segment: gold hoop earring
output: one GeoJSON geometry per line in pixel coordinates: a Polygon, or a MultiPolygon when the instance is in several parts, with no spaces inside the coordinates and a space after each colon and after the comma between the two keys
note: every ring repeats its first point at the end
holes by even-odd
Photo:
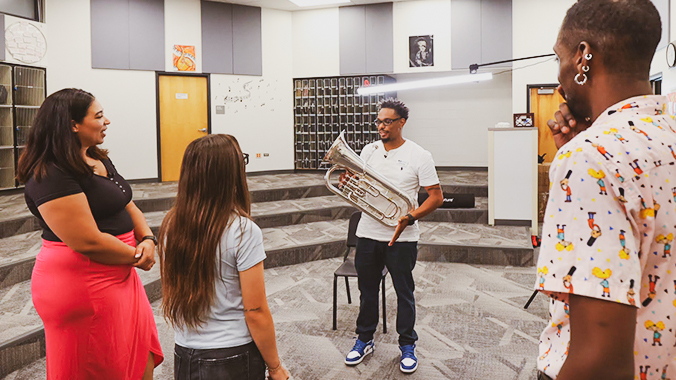
{"type": "Polygon", "coordinates": [[[583,85],[587,82],[588,78],[586,75],[587,74],[582,73],[582,74],[579,73],[575,76],[574,81],[579,85],[583,85]],[[582,78],[580,81],[580,76],[582,76],[582,78]]]}

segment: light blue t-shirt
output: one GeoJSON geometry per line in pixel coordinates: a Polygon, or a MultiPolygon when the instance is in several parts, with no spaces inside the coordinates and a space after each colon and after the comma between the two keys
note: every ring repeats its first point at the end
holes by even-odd
{"type": "Polygon", "coordinates": [[[246,323],[243,308],[242,296],[239,273],[251,268],[265,259],[266,255],[263,244],[263,237],[260,229],[251,219],[236,216],[223,235],[217,256],[220,278],[216,279],[214,302],[204,324],[195,331],[183,328],[176,328],[175,343],[186,348],[201,349],[223,348],[240,346],[251,342],[252,338],[246,323]]]}

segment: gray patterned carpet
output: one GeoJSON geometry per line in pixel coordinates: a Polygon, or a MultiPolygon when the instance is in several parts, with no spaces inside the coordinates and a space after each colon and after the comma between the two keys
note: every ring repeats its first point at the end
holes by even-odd
{"type": "MultiPolygon", "coordinates": [[[[344,356],[354,343],[354,325],[358,310],[357,304],[347,305],[344,282],[339,281],[338,296],[338,329],[334,332],[331,325],[333,272],[340,264],[339,258],[265,270],[268,299],[274,318],[281,358],[296,380],[393,379],[534,379],[538,337],[547,316],[547,300],[540,295],[526,312],[521,307],[530,296],[536,268],[484,267],[449,263],[419,262],[414,271],[416,282],[418,348],[419,370],[411,375],[403,375],[398,369],[399,353],[395,328],[396,314],[396,297],[391,281],[387,279],[388,333],[383,335],[381,326],[375,338],[376,351],[357,367],[348,367],[343,364],[344,356]]],[[[159,301],[153,304],[166,361],[156,369],[155,379],[172,379],[173,363],[173,331],[158,314],[159,301]]],[[[8,376],[4,380],[45,379],[45,358],[8,376]]],[[[356,280],[350,280],[353,299],[358,294],[356,280]]]]}

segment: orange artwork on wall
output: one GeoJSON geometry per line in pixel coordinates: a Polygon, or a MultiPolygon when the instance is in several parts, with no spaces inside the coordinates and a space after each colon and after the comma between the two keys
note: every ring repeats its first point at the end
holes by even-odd
{"type": "Polygon", "coordinates": [[[195,71],[195,46],[178,45],[174,45],[173,62],[173,67],[180,71],[195,71]]]}

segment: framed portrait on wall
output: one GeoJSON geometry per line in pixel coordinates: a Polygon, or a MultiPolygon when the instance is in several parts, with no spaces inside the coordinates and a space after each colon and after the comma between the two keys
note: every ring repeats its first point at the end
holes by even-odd
{"type": "Polygon", "coordinates": [[[423,36],[409,36],[409,67],[423,67],[434,66],[433,35],[427,35],[423,36]]]}
{"type": "Polygon", "coordinates": [[[434,36],[412,36],[408,38],[408,49],[409,53],[408,64],[409,67],[421,67],[434,66],[434,36]]]}

